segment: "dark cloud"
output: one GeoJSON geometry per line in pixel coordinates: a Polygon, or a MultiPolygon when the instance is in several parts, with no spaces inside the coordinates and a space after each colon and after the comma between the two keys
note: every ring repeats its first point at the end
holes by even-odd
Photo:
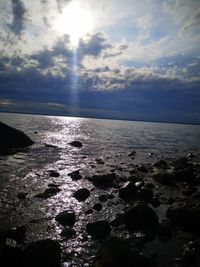
{"type": "Polygon", "coordinates": [[[13,20],[11,25],[9,25],[10,29],[17,35],[20,35],[22,30],[24,29],[25,25],[25,16],[26,12],[27,12],[23,2],[20,0],[12,0],[12,4],[13,20]]]}
{"type": "Polygon", "coordinates": [[[79,44],[78,51],[79,54],[81,58],[82,58],[87,55],[98,56],[105,50],[109,48],[112,48],[112,46],[109,42],[106,36],[102,33],[96,33],[96,34],[89,36],[87,40],[85,40],[81,39],[79,44]]]}

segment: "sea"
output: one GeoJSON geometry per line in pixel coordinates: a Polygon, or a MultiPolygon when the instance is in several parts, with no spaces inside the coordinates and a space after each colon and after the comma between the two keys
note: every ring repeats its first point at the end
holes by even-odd
{"type": "MultiPolygon", "coordinates": [[[[89,177],[95,174],[101,174],[115,172],[119,175],[128,176],[131,168],[147,163],[152,163],[160,159],[172,160],[177,157],[191,155],[200,156],[200,125],[179,124],[133,121],[99,119],[86,118],[5,113],[0,113],[0,121],[23,131],[34,141],[34,145],[12,155],[0,156],[0,231],[6,228],[24,225],[27,230],[26,243],[46,238],[60,240],[66,259],[64,266],[88,266],[98,246],[98,242],[94,243],[90,236],[86,233],[85,228],[86,222],[98,219],[111,219],[123,205],[117,199],[111,200],[100,212],[86,213],[94,204],[99,202],[98,197],[106,192],[96,189],[85,177],[89,177]],[[60,235],[63,229],[55,220],[55,216],[61,211],[73,208],[76,214],[76,222],[75,227],[76,235],[69,240],[65,240],[60,235]],[[37,198],[36,195],[45,191],[51,184],[58,185],[61,190],[55,195],[46,199],[37,198]],[[80,202],[72,196],[78,188],[86,188],[90,190],[91,196],[84,202],[80,202]],[[77,170],[81,172],[83,179],[74,182],[67,174],[77,170]],[[83,146],[79,148],[71,146],[70,142],[76,140],[82,142],[83,146]],[[60,177],[51,177],[49,173],[53,170],[59,173],[60,177]],[[27,193],[26,198],[22,200],[17,197],[20,192],[27,193]],[[129,157],[129,153],[135,152],[134,158],[129,157]]],[[[112,194],[117,193],[112,190],[112,194]]]]}

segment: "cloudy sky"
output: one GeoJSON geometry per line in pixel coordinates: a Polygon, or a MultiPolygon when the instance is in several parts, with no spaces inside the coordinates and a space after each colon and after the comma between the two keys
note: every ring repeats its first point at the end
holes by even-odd
{"type": "Polygon", "coordinates": [[[194,123],[200,123],[200,0],[97,0],[5,0],[0,0],[0,111],[11,111],[67,115],[154,121],[164,121],[194,123]]]}

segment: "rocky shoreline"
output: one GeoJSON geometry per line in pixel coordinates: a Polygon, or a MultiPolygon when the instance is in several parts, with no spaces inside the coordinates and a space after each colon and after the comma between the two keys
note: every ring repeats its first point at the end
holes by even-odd
{"type": "MultiPolygon", "coordinates": [[[[192,266],[196,267],[200,265],[200,193],[199,189],[200,179],[200,167],[199,160],[195,155],[189,154],[184,157],[171,160],[160,159],[152,164],[134,165],[128,169],[114,170],[110,173],[93,175],[84,177],[79,169],[68,174],[72,181],[87,180],[95,189],[105,191],[99,197],[99,202],[84,212],[88,219],[84,235],[91,237],[91,242],[98,243],[99,247],[89,259],[85,259],[84,266],[103,267],[129,266],[148,267],[161,266],[162,251],[160,256],[152,244],[156,240],[162,243],[164,251],[170,241],[173,245],[173,240],[179,240],[179,245],[176,253],[176,245],[168,263],[163,263],[162,266],[174,266],[181,267],[192,266]],[[118,212],[114,217],[109,219],[102,218],[98,220],[93,220],[92,213],[101,211],[104,206],[109,205],[111,210],[116,203],[123,204],[123,209],[119,204],[118,212]],[[123,175],[123,171],[130,175],[123,175]]],[[[70,263],[74,255],[66,256],[66,251],[62,251],[62,241],[46,239],[26,244],[26,228],[22,225],[5,230],[0,233],[0,256],[3,266],[55,267],[66,266],[81,266],[70,263]]],[[[63,229],[60,234],[65,241],[76,237],[74,226],[79,220],[74,210],[63,210],[53,218],[63,229]]],[[[62,190],[53,182],[44,192],[34,196],[46,200],[57,194],[62,190]]],[[[81,187],[71,196],[80,202],[84,202],[94,193],[87,188],[81,187]]],[[[17,196],[22,202],[27,197],[26,192],[19,192],[17,196]]],[[[60,174],[58,170],[51,170],[50,177],[58,178],[60,174]]],[[[133,159],[137,152],[133,151],[127,156],[133,159]]],[[[96,164],[105,164],[100,161],[96,164]]]]}

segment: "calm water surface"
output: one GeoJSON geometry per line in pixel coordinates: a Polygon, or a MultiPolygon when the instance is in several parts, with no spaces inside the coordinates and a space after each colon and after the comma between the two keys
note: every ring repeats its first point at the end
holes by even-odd
{"type": "Polygon", "coordinates": [[[185,155],[189,153],[200,154],[200,126],[196,125],[165,124],[161,123],[139,122],[108,120],[67,117],[59,117],[0,113],[0,121],[22,130],[36,142],[33,146],[14,155],[0,157],[0,170],[1,174],[0,187],[1,192],[0,203],[1,228],[23,225],[27,226],[27,243],[36,240],[49,237],[60,240],[70,259],[70,252],[77,256],[76,266],[87,266],[87,259],[97,247],[86,234],[85,225],[89,220],[94,220],[102,217],[110,218],[116,213],[121,204],[116,200],[106,207],[100,212],[95,212],[91,215],[85,215],[85,211],[92,207],[94,203],[98,203],[98,196],[105,192],[95,189],[90,182],[85,179],[74,182],[67,174],[79,169],[83,177],[90,176],[95,173],[108,173],[121,167],[125,176],[131,165],[146,162],[153,162],[162,157],[172,159],[178,156],[185,155]],[[66,209],[74,209],[78,220],[74,227],[77,233],[76,237],[68,241],[63,240],[60,235],[62,228],[55,221],[55,215],[66,209]],[[45,200],[36,198],[34,196],[46,190],[50,182],[59,185],[61,192],[54,196],[45,200]],[[91,195],[84,204],[73,198],[73,194],[79,187],[86,187],[91,190],[91,195]],[[74,140],[80,140],[84,145],[81,149],[72,147],[69,143],[74,140]],[[28,193],[27,198],[23,201],[16,198],[19,191],[28,193]],[[48,176],[51,170],[59,171],[60,176],[56,178],[48,176]],[[133,149],[137,152],[134,160],[127,156],[133,149]],[[105,164],[97,164],[96,159],[101,159],[105,164]],[[56,147],[49,147],[44,144],[49,144],[56,147]]]}

